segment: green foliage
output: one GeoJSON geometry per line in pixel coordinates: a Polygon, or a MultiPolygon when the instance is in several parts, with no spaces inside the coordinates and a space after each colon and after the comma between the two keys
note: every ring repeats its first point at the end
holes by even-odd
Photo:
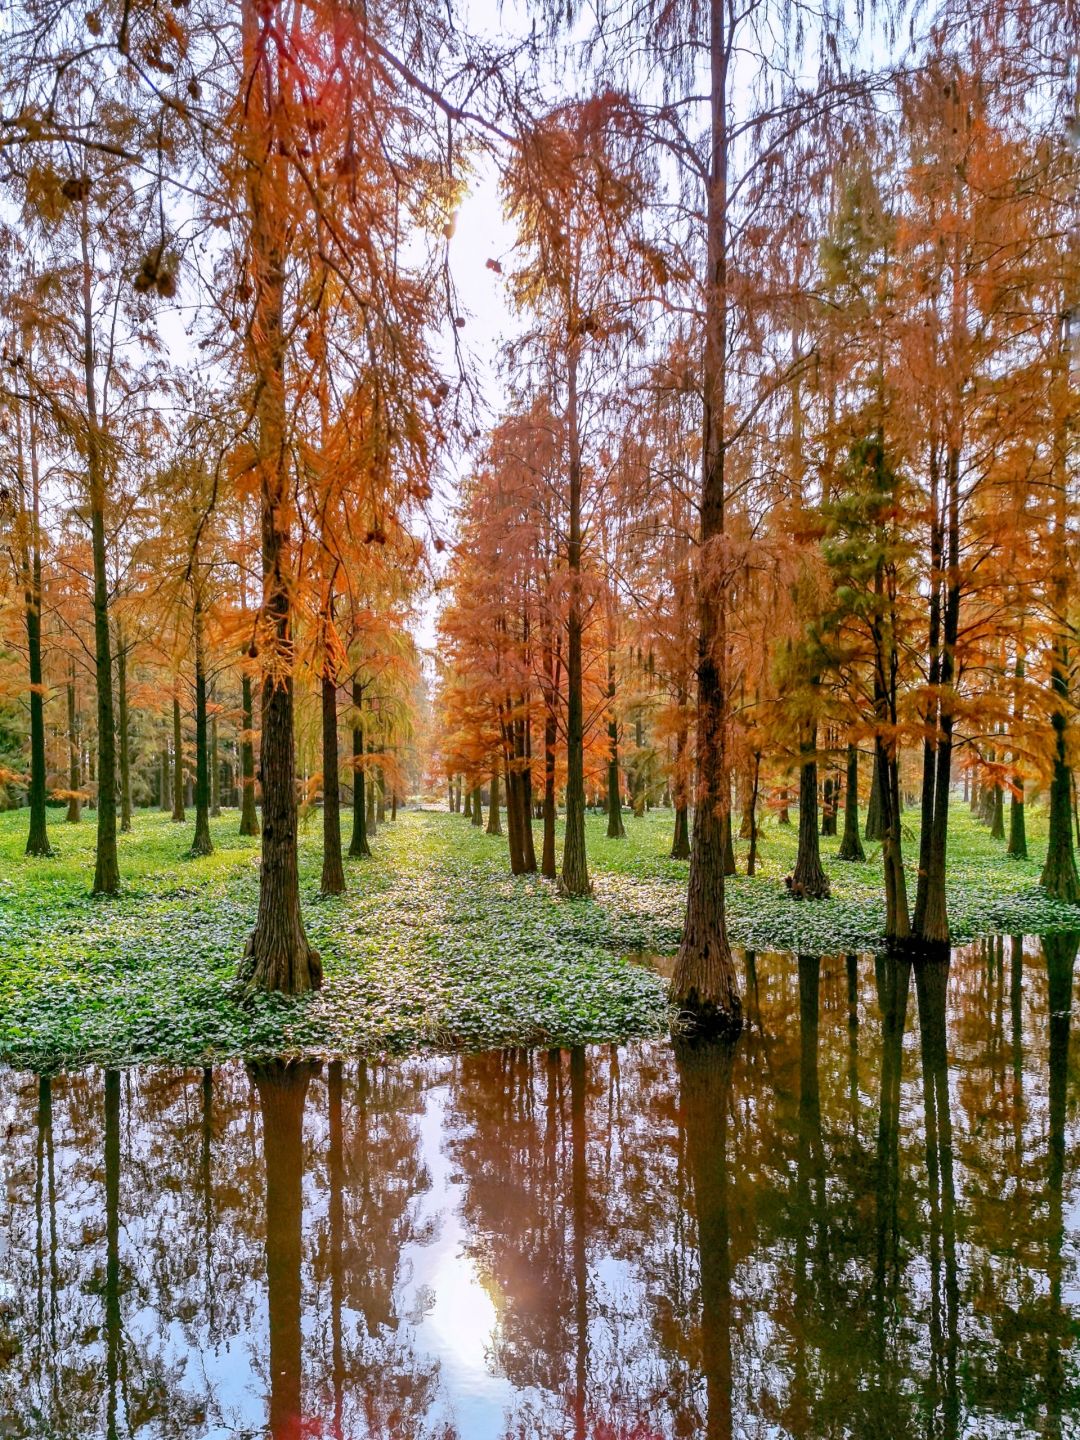
{"type": "MultiPolygon", "coordinates": [[[[0,815],[0,1060],[32,1069],[153,1059],[187,1064],[237,1055],[390,1053],[514,1044],[565,1045],[662,1033],[669,1020],[662,977],[629,956],[671,953],[677,946],[685,896],[687,863],[669,860],[671,811],[626,818],[627,840],[606,841],[604,816],[590,816],[588,838],[596,895],[569,906],[539,877],[510,877],[504,841],[477,830],[457,815],[406,812],[379,831],[374,859],[348,865],[349,894],[319,901],[319,825],[310,822],[302,838],[302,879],[309,935],[324,956],[324,991],[297,1001],[264,995],[245,1007],[233,986],[233,971],[256,912],[258,842],[237,836],[235,812],[212,823],[215,854],[194,861],[182,858],[189,833],[157,813],[139,812],[133,833],[120,838],[124,890],[114,901],[90,898],[94,827],[54,827],[60,856],[50,861],[24,858],[26,811],[0,815]]],[[[728,882],[732,941],[761,949],[828,953],[871,949],[880,943],[884,917],[879,852],[860,865],[836,861],[837,838],[821,841],[834,898],[812,904],[792,902],[782,883],[794,862],[796,831],[769,824],[760,839],[760,875],[728,882]]],[[[1039,861],[1015,862],[958,806],[950,856],[949,904],[958,940],[996,931],[1027,934],[1080,929],[1080,909],[1050,901],[1038,887],[1039,861]]],[[[1033,856],[1045,843],[1045,817],[1029,815],[1033,856]]]]}

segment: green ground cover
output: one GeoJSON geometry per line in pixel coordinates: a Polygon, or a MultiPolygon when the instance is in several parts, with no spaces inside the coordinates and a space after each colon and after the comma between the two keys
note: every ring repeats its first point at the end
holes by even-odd
{"type": "MultiPolygon", "coordinates": [[[[133,834],[120,837],[123,894],[114,900],[92,900],[93,815],[76,828],[51,815],[56,859],[24,858],[26,812],[0,814],[0,1060],[32,1069],[156,1059],[190,1064],[234,1055],[364,1053],[509,1044],[571,1044],[659,1033],[669,1023],[662,979],[629,956],[671,953],[678,941],[688,865],[669,860],[671,813],[627,818],[627,840],[607,841],[604,816],[590,816],[588,842],[596,896],[586,902],[565,902],[539,877],[510,877],[504,840],[479,833],[460,816],[410,811],[379,830],[371,861],[348,861],[348,895],[318,899],[320,817],[310,815],[302,837],[302,882],[309,933],[324,957],[324,991],[298,1001],[266,996],[244,1004],[231,980],[256,908],[258,842],[238,837],[234,811],[212,823],[215,855],[194,861],[183,856],[191,831],[156,813],[138,813],[133,834]]],[[[756,949],[833,953],[875,947],[883,920],[879,853],[871,846],[863,866],[836,861],[836,839],[821,842],[835,897],[823,903],[793,902],[782,884],[794,860],[795,832],[770,821],[761,840],[761,874],[728,882],[732,940],[756,949]]],[[[957,805],[950,858],[950,911],[958,940],[996,931],[1031,934],[1080,927],[1080,910],[1050,902],[1036,886],[1045,839],[1042,816],[1031,816],[1033,861],[1016,863],[957,805]]],[[[917,835],[904,839],[913,855],[917,835]]]]}

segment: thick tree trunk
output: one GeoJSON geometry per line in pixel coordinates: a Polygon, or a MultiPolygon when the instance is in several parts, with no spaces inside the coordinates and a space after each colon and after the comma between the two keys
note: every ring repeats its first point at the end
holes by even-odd
{"type": "Polygon", "coordinates": [[[290,228],[280,210],[286,189],[285,162],[276,143],[276,114],[283,106],[277,69],[264,49],[270,15],[253,0],[243,0],[241,11],[245,78],[240,90],[245,133],[245,167],[250,273],[255,304],[247,342],[255,396],[255,471],[260,477],[262,596],[259,633],[264,665],[260,759],[262,802],[262,856],[258,916],[239,970],[248,987],[297,994],[321,985],[321,963],[307,941],[300,906],[294,728],[292,597],[294,582],[291,530],[292,484],[285,393],[285,278],[289,260],[285,248],[290,228]]]}
{"type": "Polygon", "coordinates": [[[255,793],[256,787],[253,737],[254,727],[252,684],[250,676],[245,669],[242,679],[243,734],[241,741],[242,802],[239,834],[253,836],[259,834],[259,824],[255,793]]]}
{"type": "Polygon", "coordinates": [[[837,831],[836,814],[837,810],[839,786],[831,775],[827,774],[824,779],[822,787],[823,797],[820,834],[827,837],[836,835],[837,831]]]}
{"type": "Polygon", "coordinates": [[[710,169],[706,201],[707,261],[703,369],[704,416],[697,599],[697,795],[684,930],[668,993],[687,1025],[700,1029],[737,1031],[741,1025],[741,1006],[725,923],[723,819],[729,804],[724,738],[726,700],[723,674],[726,646],[724,530],[727,295],[728,36],[726,7],[714,2],[710,21],[711,106],[710,169]]]}
{"type": "Polygon", "coordinates": [[[798,848],[795,866],[788,885],[791,894],[798,899],[827,899],[831,891],[829,882],[820,860],[818,821],[816,745],[816,727],[810,725],[800,743],[801,753],[798,848]]]}
{"type": "Polygon", "coordinates": [[[483,821],[482,787],[477,783],[470,792],[470,816],[471,824],[477,828],[483,828],[484,820],[483,821]]]}
{"type": "Polygon", "coordinates": [[[365,772],[363,763],[364,749],[364,736],[362,720],[363,689],[361,684],[354,680],[352,691],[353,722],[352,730],[353,782],[353,825],[349,854],[353,858],[369,857],[371,853],[367,838],[366,817],[365,772]]]}
{"type": "Polygon", "coordinates": [[[865,862],[865,854],[859,833],[858,814],[858,747],[853,743],[849,743],[847,749],[847,771],[845,789],[844,827],[838,854],[838,859],[854,862],[865,862]]]}
{"type": "Polygon", "coordinates": [[[342,855],[337,714],[337,681],[332,673],[324,671],[322,678],[323,849],[323,859],[320,889],[324,895],[342,894],[346,888],[342,855]]]}
{"type": "Polygon", "coordinates": [[[209,826],[210,783],[209,774],[207,696],[202,609],[197,599],[194,608],[194,626],[196,741],[195,832],[190,854],[194,857],[210,855],[213,849],[209,826]]]}
{"type": "Polygon", "coordinates": [[[98,734],[98,777],[96,863],[92,890],[95,895],[110,895],[118,892],[120,880],[117,847],[116,796],[116,748],[105,524],[106,482],[106,459],[97,411],[92,301],[92,270],[89,249],[89,224],[88,197],[84,195],[82,206],[81,248],[82,252],[83,351],[87,414],[86,456],[89,485],[93,574],[93,604],[98,734]]]}

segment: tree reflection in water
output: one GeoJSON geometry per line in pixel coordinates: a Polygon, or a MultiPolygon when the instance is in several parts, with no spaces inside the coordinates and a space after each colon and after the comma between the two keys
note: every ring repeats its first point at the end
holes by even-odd
{"type": "Polygon", "coordinates": [[[269,1065],[0,1078],[0,1110],[7,1134],[0,1225],[0,1435],[24,1440],[219,1440],[240,1435],[286,1440],[675,1440],[684,1437],[1067,1437],[1078,1433],[1078,1214],[1076,1067],[1069,1050],[1078,937],[983,942],[947,959],[745,956],[750,1026],[735,1046],[647,1045],[555,1052],[512,1051],[390,1064],[269,1065]]]}

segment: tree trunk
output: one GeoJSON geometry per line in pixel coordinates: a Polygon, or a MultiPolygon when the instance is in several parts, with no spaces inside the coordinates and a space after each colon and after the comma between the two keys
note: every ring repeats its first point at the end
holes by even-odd
{"type": "Polygon", "coordinates": [[[883,837],[882,824],[880,780],[876,759],[872,766],[871,788],[868,803],[864,835],[867,841],[881,841],[883,837]]]}
{"type": "Polygon", "coordinates": [[[582,524],[581,520],[582,470],[578,429],[577,367],[579,341],[571,340],[567,358],[568,371],[567,426],[569,453],[569,529],[567,555],[570,593],[567,626],[567,777],[565,803],[564,844],[559,891],[569,897],[581,897],[590,894],[585,834],[584,741],[581,582],[582,524]]]}
{"type": "Polygon", "coordinates": [[[81,245],[82,255],[83,352],[87,415],[86,458],[89,486],[93,571],[93,603],[98,734],[98,777],[96,863],[92,890],[95,895],[110,895],[118,892],[120,880],[117,847],[116,802],[116,748],[105,526],[106,464],[97,410],[92,301],[92,270],[90,257],[88,197],[84,190],[82,205],[81,245]]]}
{"type": "Polygon", "coordinates": [[[204,649],[203,622],[201,602],[196,598],[193,616],[194,624],[196,741],[195,832],[190,854],[194,857],[210,855],[213,849],[209,826],[209,812],[210,792],[207,711],[207,684],[204,649]]]}
{"type": "Polygon", "coordinates": [[[689,826],[689,808],[687,778],[685,773],[688,742],[687,728],[682,718],[684,697],[680,695],[679,701],[680,719],[676,735],[676,749],[674,773],[674,794],[675,816],[673,842],[670,854],[672,859],[689,859],[691,854],[689,826]]]}
{"type": "Polygon", "coordinates": [[[260,761],[262,800],[262,854],[259,907],[255,926],[239,971],[248,987],[297,994],[321,985],[321,963],[307,941],[300,906],[294,728],[292,597],[294,582],[291,533],[292,485],[285,393],[285,277],[289,259],[284,247],[290,228],[280,210],[286,189],[286,162],[276,143],[276,114],[283,106],[276,69],[263,53],[264,15],[255,0],[243,0],[241,11],[245,78],[240,91],[244,122],[246,192],[249,227],[249,266],[255,303],[247,341],[255,395],[255,471],[260,477],[262,564],[261,647],[272,650],[264,659],[260,761]]]}
{"type": "MultiPolygon", "coordinates": [[[[386,823],[386,788],[383,768],[379,766],[376,773],[377,778],[376,793],[376,823],[381,825],[386,823]]],[[[478,790],[475,804],[479,808],[479,788],[478,790]]],[[[474,823],[481,824],[482,820],[474,819],[474,823]]]]}
{"type": "Polygon", "coordinates": [[[69,751],[69,787],[70,793],[66,818],[67,823],[79,823],[81,818],[81,802],[79,796],[82,784],[81,763],[81,740],[76,703],[76,689],[74,679],[74,661],[71,662],[72,678],[68,680],[67,691],[68,737],[69,751]]]}
{"type": "Polygon", "coordinates": [[[491,774],[489,798],[489,812],[486,833],[493,835],[502,835],[502,829],[500,819],[500,782],[499,769],[496,764],[492,769],[491,774]]]}
{"type": "MultiPolygon", "coordinates": [[[[47,764],[44,716],[44,692],[41,635],[42,575],[40,539],[40,482],[37,452],[37,430],[33,400],[29,417],[30,502],[26,509],[29,532],[23,547],[24,595],[30,693],[29,699],[31,756],[29,798],[29,827],[25,853],[29,856],[45,857],[53,855],[47,829],[47,764]]],[[[22,479],[22,430],[19,426],[19,452],[20,484],[22,479]]],[[[16,417],[21,418],[21,406],[16,417]]]]}
{"type": "MultiPolygon", "coordinates": [[[[377,772],[374,768],[370,768],[370,774],[365,776],[366,800],[366,834],[369,839],[376,835],[378,825],[376,800],[377,780],[377,772]]],[[[374,737],[368,736],[367,746],[369,758],[374,752],[374,737]]]]}
{"type": "Polygon", "coordinates": [[[545,779],[543,821],[543,838],[541,872],[546,878],[554,880],[557,874],[556,853],[556,800],[555,781],[557,724],[553,699],[545,715],[544,747],[545,767],[545,779]]]}
{"type": "Polygon", "coordinates": [[[159,774],[159,784],[158,807],[161,812],[168,813],[171,809],[171,772],[169,758],[169,745],[167,735],[160,747],[159,774]]]}
{"type": "Polygon", "coordinates": [[[210,717],[210,814],[212,818],[219,818],[221,810],[221,783],[219,749],[219,731],[218,714],[216,707],[210,717]]]}
{"type": "Polygon", "coordinates": [[[608,726],[609,750],[607,795],[608,809],[607,839],[625,838],[625,828],[622,817],[618,747],[618,724],[615,712],[616,684],[614,666],[609,658],[608,671],[608,690],[609,712],[608,726]]]}
{"type": "Polygon", "coordinates": [[[748,812],[749,816],[749,849],[747,863],[747,875],[752,878],[756,872],[759,831],[756,814],[760,782],[760,770],[761,754],[758,750],[754,755],[748,812]]]}
{"type": "Polygon", "coordinates": [[[725,813],[723,821],[723,873],[725,877],[734,876],[737,872],[733,842],[733,833],[730,807],[725,813]]]}
{"type": "Polygon", "coordinates": [[[337,686],[335,676],[324,670],[322,678],[323,846],[323,859],[320,889],[323,895],[334,895],[343,893],[345,889],[341,834],[337,709],[337,686]]]}
{"type": "Polygon", "coordinates": [[[859,833],[858,816],[858,747],[853,743],[849,743],[847,749],[847,769],[845,789],[844,826],[837,858],[845,861],[860,862],[865,861],[865,855],[859,833]]]}
{"type": "Polygon", "coordinates": [[[242,803],[239,834],[253,836],[259,834],[259,824],[255,793],[256,789],[253,735],[254,727],[252,688],[251,678],[245,669],[242,679],[243,732],[241,743],[242,803]]]}
{"type": "MultiPolygon", "coordinates": [[[[533,815],[529,726],[527,718],[520,718],[515,725],[517,739],[516,744],[521,764],[520,775],[520,801],[522,821],[521,828],[522,854],[525,873],[536,873],[537,865],[532,828],[533,815]]],[[[522,709],[526,709],[523,697],[522,709]]]]}
{"type": "Polygon", "coordinates": [[[791,894],[798,899],[822,899],[830,897],[830,885],[820,860],[817,806],[817,767],[815,755],[816,745],[816,727],[811,724],[807,728],[800,745],[801,753],[798,848],[795,866],[788,885],[791,894]]]}
{"type": "Polygon", "coordinates": [[[174,694],[173,701],[173,803],[172,822],[183,823],[185,819],[185,778],[183,762],[183,747],[180,703],[178,695],[174,694]]]}
{"type": "Polygon", "coordinates": [[[706,202],[707,273],[705,287],[703,378],[704,415],[697,598],[697,802],[692,842],[685,925],[670,984],[669,997],[689,1026],[700,1030],[736,1032],[741,1026],[741,1007],[725,922],[723,862],[723,818],[729,807],[724,738],[726,700],[722,670],[726,648],[724,553],[726,358],[727,336],[727,206],[729,38],[725,32],[727,8],[712,4],[710,34],[711,100],[710,170],[706,202]]]}
{"type": "Polygon", "coordinates": [[[354,680],[352,690],[352,705],[354,713],[352,729],[353,779],[353,827],[349,851],[349,855],[354,858],[369,857],[371,853],[367,837],[366,818],[365,770],[363,765],[364,737],[362,718],[363,688],[359,682],[354,680]]]}

